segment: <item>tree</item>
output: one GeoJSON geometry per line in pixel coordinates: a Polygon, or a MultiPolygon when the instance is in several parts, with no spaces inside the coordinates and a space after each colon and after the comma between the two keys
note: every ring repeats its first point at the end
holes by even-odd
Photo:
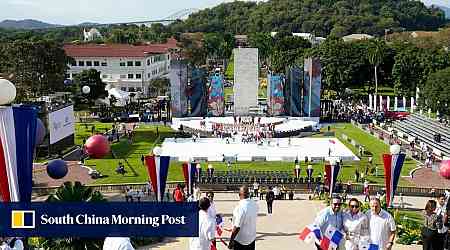
{"type": "Polygon", "coordinates": [[[438,111],[442,114],[450,115],[450,88],[447,86],[450,81],[450,67],[444,69],[431,74],[423,87],[421,91],[421,98],[427,100],[427,105],[433,110],[438,111]]]}
{"type": "Polygon", "coordinates": [[[169,79],[165,78],[158,78],[150,80],[150,84],[149,89],[150,95],[155,97],[157,96],[164,95],[168,92],[169,92],[170,83],[169,79]]]}
{"type": "MultiPolygon", "coordinates": [[[[46,202],[106,202],[106,200],[103,196],[99,191],[94,191],[93,188],[85,186],[79,182],[71,183],[73,182],[66,182],[60,187],[59,187],[56,193],[49,196],[46,202]]],[[[75,238],[63,238],[59,239],[51,238],[45,238],[41,246],[45,249],[58,249],[77,250],[96,249],[100,249],[103,243],[103,239],[89,239],[79,238],[73,237],[75,238]]]]}
{"type": "Polygon", "coordinates": [[[107,92],[105,89],[106,84],[101,80],[100,76],[100,72],[94,69],[90,69],[88,70],[84,70],[79,74],[75,77],[74,95],[82,96],[88,99],[88,103],[92,104],[96,99],[100,98],[104,98],[107,96],[107,92]],[[90,92],[87,94],[82,93],[82,87],[87,86],[90,88],[90,92]]]}
{"type": "Polygon", "coordinates": [[[378,69],[379,65],[383,62],[383,58],[386,50],[386,46],[384,41],[377,39],[373,40],[372,39],[368,50],[368,59],[370,63],[374,68],[375,89],[375,95],[378,95],[378,69]]]}

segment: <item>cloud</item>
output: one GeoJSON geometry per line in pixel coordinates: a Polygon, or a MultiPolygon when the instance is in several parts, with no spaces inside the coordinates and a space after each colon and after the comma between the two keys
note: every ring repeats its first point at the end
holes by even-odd
{"type": "Polygon", "coordinates": [[[38,7],[39,5],[40,4],[35,1],[34,2],[31,0],[11,0],[7,2],[7,4],[14,5],[26,6],[33,7],[38,7]]]}

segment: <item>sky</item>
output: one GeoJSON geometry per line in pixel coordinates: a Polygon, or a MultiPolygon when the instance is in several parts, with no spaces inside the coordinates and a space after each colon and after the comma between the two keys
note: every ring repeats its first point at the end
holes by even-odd
{"type": "MultiPolygon", "coordinates": [[[[34,19],[50,23],[68,25],[78,24],[84,22],[110,23],[139,21],[148,20],[153,20],[167,17],[183,9],[196,8],[200,9],[214,6],[222,2],[234,1],[232,0],[0,0],[0,21],[6,19],[18,20],[25,19],[34,19]]],[[[427,4],[438,4],[450,7],[449,0],[422,0],[427,4]]]]}

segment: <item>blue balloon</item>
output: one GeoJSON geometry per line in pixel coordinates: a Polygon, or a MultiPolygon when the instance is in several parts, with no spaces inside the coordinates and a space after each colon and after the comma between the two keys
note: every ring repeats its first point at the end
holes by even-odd
{"type": "Polygon", "coordinates": [[[72,84],[72,80],[68,79],[65,79],[64,81],[64,85],[67,85],[65,86],[70,85],[72,84]]]}
{"type": "Polygon", "coordinates": [[[68,171],[68,167],[66,162],[62,160],[58,159],[57,160],[53,160],[48,163],[47,168],[47,174],[53,179],[59,179],[63,178],[67,175],[68,171]]]}
{"type": "Polygon", "coordinates": [[[46,134],[46,129],[41,119],[37,118],[36,131],[36,137],[35,146],[41,145],[43,141],[46,134]]]}

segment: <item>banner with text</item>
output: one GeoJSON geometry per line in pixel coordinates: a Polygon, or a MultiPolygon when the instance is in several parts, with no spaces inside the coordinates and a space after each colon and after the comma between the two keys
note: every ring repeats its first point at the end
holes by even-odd
{"type": "Polygon", "coordinates": [[[36,236],[45,237],[122,237],[140,236],[151,237],[155,236],[168,237],[198,237],[199,220],[197,203],[183,203],[149,202],[135,203],[109,202],[107,203],[31,203],[27,204],[19,203],[6,203],[0,204],[0,236],[7,237],[17,236],[26,237],[32,237],[36,236]]]}
{"type": "Polygon", "coordinates": [[[75,133],[75,127],[74,108],[73,106],[69,106],[64,108],[48,114],[48,122],[50,134],[50,144],[53,144],[75,133]]]}

